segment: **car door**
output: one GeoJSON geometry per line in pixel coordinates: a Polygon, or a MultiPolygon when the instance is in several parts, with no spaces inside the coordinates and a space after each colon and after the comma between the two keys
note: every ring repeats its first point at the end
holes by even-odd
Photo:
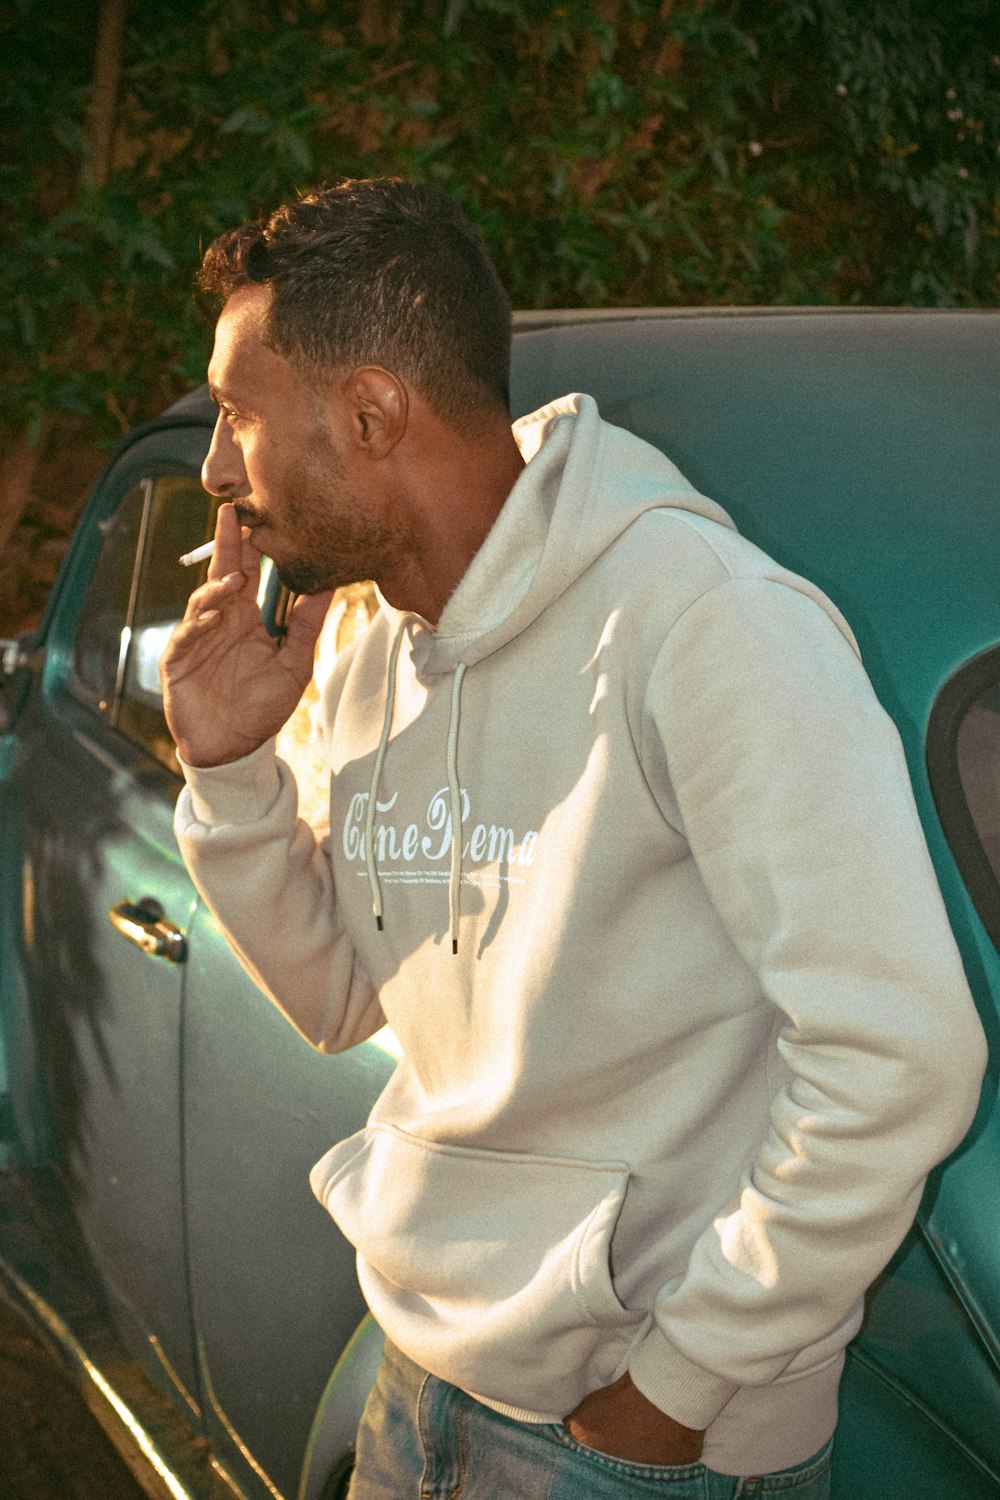
{"type": "Polygon", "coordinates": [[[317,1054],[251,984],[233,956],[213,960],[220,939],[212,915],[202,905],[194,919],[185,1024],[185,1139],[191,1282],[205,1387],[207,1428],[214,1450],[248,1494],[295,1496],[310,1430],[331,1372],[366,1311],[355,1274],[355,1253],[309,1190],[308,1170],[333,1143],[360,1128],[395,1065],[394,1043],[387,1033],[335,1057],[317,1054]],[[213,952],[212,968],[200,966],[196,953],[213,952]]]}
{"type": "Polygon", "coordinates": [[[16,752],[6,801],[16,812],[16,835],[4,840],[5,887],[20,886],[25,988],[35,1048],[46,1078],[55,1151],[74,1213],[121,1337],[157,1380],[199,1418],[200,1398],[186,1277],[181,1149],[180,1068],[187,936],[196,898],[172,837],[172,815],[179,779],[155,690],[156,650],[193,581],[174,565],[173,579],[158,564],[193,527],[200,542],[210,521],[210,502],[188,470],[206,441],[202,429],[183,429],[150,435],[127,449],[103,480],[80,529],[48,623],[44,671],[16,727],[16,752]]]}

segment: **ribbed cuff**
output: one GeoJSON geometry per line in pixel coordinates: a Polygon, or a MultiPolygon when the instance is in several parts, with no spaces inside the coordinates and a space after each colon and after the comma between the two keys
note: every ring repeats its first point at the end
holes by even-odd
{"type": "Polygon", "coordinates": [[[704,1430],[712,1423],[739,1388],[738,1384],[728,1381],[690,1360],[672,1345],[658,1326],[653,1326],[645,1338],[632,1352],[629,1362],[629,1372],[635,1386],[655,1405],[676,1421],[695,1430],[704,1430]]]}
{"type": "Polygon", "coordinates": [[[275,751],[275,741],[273,737],[249,755],[231,763],[214,767],[194,767],[179,759],[191,797],[191,809],[196,820],[208,827],[256,822],[265,817],[274,805],[280,792],[281,782],[275,751]]]}

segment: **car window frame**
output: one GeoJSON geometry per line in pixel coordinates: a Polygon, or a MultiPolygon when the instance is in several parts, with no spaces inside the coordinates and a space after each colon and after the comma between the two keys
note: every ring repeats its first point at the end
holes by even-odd
{"type": "Polygon", "coordinates": [[[172,477],[200,480],[200,466],[211,440],[211,426],[191,419],[140,428],[127,445],[116,450],[96,484],[75,535],[74,542],[43,622],[46,651],[42,682],[43,695],[68,722],[67,726],[87,739],[104,760],[113,760],[116,767],[150,788],[158,781],[165,795],[175,797],[181,776],[117,727],[127,654],[120,653],[113,703],[101,712],[99,695],[75,673],[74,657],[79,621],[101,550],[101,523],[110,518],[132,489],[145,482],[143,513],[132,572],[128,616],[133,618],[145,552],[150,507],[156,480],[172,477]]]}
{"type": "MultiPolygon", "coordinates": [[[[121,625],[114,683],[107,694],[100,693],[82,678],[77,671],[76,648],[79,638],[78,629],[74,633],[74,647],[68,658],[68,670],[65,683],[67,693],[81,703],[115,736],[115,742],[138,749],[146,760],[161,767],[176,785],[183,779],[181,772],[156,755],[145,740],[125,729],[122,723],[127,691],[130,659],[136,632],[136,619],[144,575],[150,561],[150,532],[158,482],[165,479],[176,478],[198,481],[198,475],[186,467],[181,468],[158,466],[118,491],[117,504],[109,509],[102,520],[110,518],[136,489],[142,489],[142,510],[136,536],[125,615],[121,625]]],[[[91,568],[87,586],[76,614],[76,624],[79,628],[83,601],[88,597],[101,553],[99,548],[91,568]]],[[[211,505],[211,497],[206,494],[206,504],[211,505]]]]}

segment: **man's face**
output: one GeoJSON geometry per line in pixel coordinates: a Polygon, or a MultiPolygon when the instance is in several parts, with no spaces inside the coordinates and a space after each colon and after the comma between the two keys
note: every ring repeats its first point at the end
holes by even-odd
{"type": "Polygon", "coordinates": [[[313,381],[263,341],[270,291],[262,286],[240,289],[227,301],[217,325],[214,349],[208,372],[211,393],[220,406],[212,443],[201,474],[205,489],[234,503],[243,523],[251,527],[254,546],[273,559],[282,583],[297,593],[311,593],[370,578],[378,579],[406,553],[402,528],[380,513],[377,497],[371,493],[372,465],[359,465],[354,444],[348,440],[351,411],[332,380],[327,387],[313,381]],[[362,479],[370,490],[362,493],[362,479]]]}

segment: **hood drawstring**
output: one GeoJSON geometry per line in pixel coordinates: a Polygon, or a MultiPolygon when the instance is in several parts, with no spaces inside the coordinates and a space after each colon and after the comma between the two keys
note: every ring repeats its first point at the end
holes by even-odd
{"type": "Polygon", "coordinates": [[[466,664],[460,662],[456,668],[452,686],[449,728],[447,747],[447,766],[451,808],[451,860],[449,886],[449,905],[450,931],[453,954],[457,954],[460,912],[461,865],[462,851],[462,817],[461,792],[457,767],[457,753],[460,716],[460,698],[462,682],[466,671],[466,664]]]}
{"type": "Polygon", "coordinates": [[[383,930],[383,910],[381,886],[379,881],[374,848],[374,833],[377,799],[382,769],[393,720],[398,658],[405,632],[405,624],[401,624],[396,635],[389,660],[384,721],[371,779],[365,823],[365,852],[366,868],[372,900],[372,907],[378,930],[383,930]]]}
{"type": "MultiPolygon", "coordinates": [[[[461,687],[467,664],[459,663],[456,668],[452,686],[447,747],[447,767],[451,820],[451,859],[449,883],[449,912],[452,952],[457,955],[460,912],[460,893],[462,869],[462,805],[457,763],[461,687]]],[[[401,624],[394,640],[388,666],[385,710],[382,730],[371,778],[364,833],[366,871],[372,899],[372,908],[378,930],[383,931],[383,903],[375,853],[375,823],[379,786],[393,720],[399,655],[406,626],[401,624]]]]}

